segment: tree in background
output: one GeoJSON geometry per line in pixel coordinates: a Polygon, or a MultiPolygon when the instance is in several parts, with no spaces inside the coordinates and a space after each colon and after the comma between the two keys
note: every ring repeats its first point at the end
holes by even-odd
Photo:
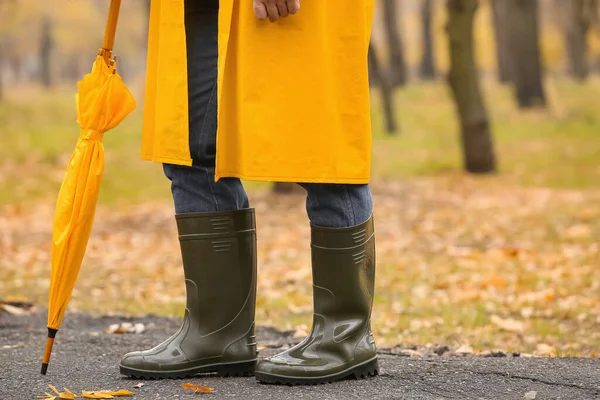
{"type": "Polygon", "coordinates": [[[3,58],[2,53],[3,51],[2,44],[0,41],[0,104],[3,100],[4,96],[3,75],[3,58]]]}
{"type": "Polygon", "coordinates": [[[13,11],[14,13],[14,0],[0,0],[0,102],[2,102],[4,96],[3,75],[3,71],[5,59],[4,51],[5,43],[4,37],[9,31],[11,27],[10,21],[14,18],[13,11]]]}
{"type": "Polygon", "coordinates": [[[511,71],[512,67],[511,62],[511,49],[509,41],[510,20],[508,18],[507,2],[504,0],[491,0],[494,34],[495,34],[496,54],[498,76],[499,82],[506,83],[512,82],[512,76],[511,71]]]}
{"type": "Polygon", "coordinates": [[[386,35],[389,48],[390,66],[391,72],[390,77],[394,87],[403,86],[407,83],[408,77],[407,65],[405,57],[404,45],[400,33],[400,20],[398,12],[398,0],[384,0],[383,5],[384,9],[383,16],[386,35]]]}
{"type": "Polygon", "coordinates": [[[516,90],[517,99],[520,108],[527,108],[546,105],[546,100],[542,82],[542,70],[539,41],[539,29],[538,0],[499,0],[506,3],[509,24],[508,33],[511,53],[512,77],[516,90]]]}
{"type": "Polygon", "coordinates": [[[559,22],[562,27],[564,34],[565,47],[568,65],[570,74],[576,79],[581,80],[585,80],[589,74],[588,53],[588,33],[594,21],[598,7],[598,0],[572,0],[568,1],[560,0],[555,0],[559,22]]]}
{"type": "Polygon", "coordinates": [[[147,31],[149,31],[150,14],[151,10],[151,0],[144,0],[143,2],[143,6],[145,7],[144,11],[144,15],[147,16],[147,21],[146,25],[147,27],[147,31]]]}
{"type": "Polygon", "coordinates": [[[43,16],[42,22],[40,44],[40,76],[42,84],[47,88],[51,86],[52,82],[52,78],[51,63],[53,43],[52,32],[52,22],[48,16],[43,16]]]}
{"type": "Polygon", "coordinates": [[[434,42],[432,28],[433,6],[433,0],[423,0],[421,11],[423,54],[420,64],[419,73],[422,80],[431,80],[436,78],[436,71],[434,57],[434,42]]]}
{"type": "Polygon", "coordinates": [[[374,81],[378,83],[378,86],[381,93],[381,99],[383,107],[384,115],[386,122],[386,129],[389,134],[395,134],[398,129],[394,112],[393,95],[393,86],[390,81],[390,79],[386,76],[382,66],[376,49],[372,42],[369,45],[368,59],[369,65],[369,73],[374,81]]]}
{"type": "Polygon", "coordinates": [[[474,53],[474,17],[479,5],[479,0],[447,0],[448,20],[447,29],[451,63],[448,77],[459,115],[465,168],[470,173],[490,173],[496,171],[496,160],[492,137],[486,109],[481,93],[474,53]]]}

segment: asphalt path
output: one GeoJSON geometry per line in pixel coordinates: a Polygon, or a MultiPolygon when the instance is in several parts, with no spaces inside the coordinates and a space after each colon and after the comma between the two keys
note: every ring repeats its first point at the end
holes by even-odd
{"type": "MultiPolygon", "coordinates": [[[[199,396],[204,398],[277,399],[534,399],[600,399],[600,361],[595,359],[535,358],[502,354],[498,357],[461,356],[448,351],[441,356],[431,352],[407,352],[396,349],[380,349],[381,374],[375,378],[363,380],[347,380],[328,385],[293,387],[258,384],[253,378],[225,378],[202,376],[186,380],[144,381],[140,388],[132,387],[139,382],[119,376],[118,365],[121,356],[129,351],[153,347],[177,329],[180,320],[161,317],[150,316],[133,319],[115,316],[92,316],[81,314],[69,314],[57,336],[47,376],[40,375],[40,365],[46,338],[45,314],[40,311],[25,315],[13,315],[0,310],[0,400],[32,399],[49,391],[48,384],[78,393],[82,390],[108,390],[127,389],[136,393],[131,399],[184,399],[199,396]],[[112,323],[131,322],[144,324],[145,331],[139,334],[113,334],[104,332],[112,323]],[[182,382],[214,388],[212,393],[196,394],[181,387],[182,382]]],[[[292,333],[259,327],[257,333],[262,355],[268,355],[286,348],[297,340],[292,337],[292,333]]]]}

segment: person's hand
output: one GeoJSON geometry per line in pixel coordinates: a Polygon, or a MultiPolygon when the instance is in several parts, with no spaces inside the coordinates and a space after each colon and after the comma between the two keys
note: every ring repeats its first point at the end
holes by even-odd
{"type": "MultiPolygon", "coordinates": [[[[258,19],[263,20],[268,18],[271,22],[275,22],[281,18],[286,17],[291,14],[296,14],[300,8],[300,0],[253,0],[255,14],[258,19]]],[[[321,0],[326,1],[328,0],[321,0]]]]}

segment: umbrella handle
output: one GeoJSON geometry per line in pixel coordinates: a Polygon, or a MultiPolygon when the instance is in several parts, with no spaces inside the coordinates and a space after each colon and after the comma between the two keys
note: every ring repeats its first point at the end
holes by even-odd
{"type": "Polygon", "coordinates": [[[111,0],[108,17],[106,25],[104,38],[102,48],[104,57],[108,65],[114,45],[115,38],[117,26],[121,4],[121,0],[111,0]]]}

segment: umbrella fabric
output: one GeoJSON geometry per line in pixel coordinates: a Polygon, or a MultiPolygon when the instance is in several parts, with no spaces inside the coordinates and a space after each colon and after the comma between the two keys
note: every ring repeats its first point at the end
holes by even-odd
{"type": "Polygon", "coordinates": [[[85,76],[78,84],[78,92],[76,97],[77,113],[77,120],[81,128],[81,133],[60,190],[55,211],[52,236],[52,267],[49,300],[48,327],[57,331],[61,323],[73,289],[84,255],[93,225],[98,194],[104,168],[104,148],[102,142],[103,134],[118,125],[135,107],[135,100],[116,71],[116,63],[107,64],[103,57],[98,56],[90,73],[85,76]]]}

